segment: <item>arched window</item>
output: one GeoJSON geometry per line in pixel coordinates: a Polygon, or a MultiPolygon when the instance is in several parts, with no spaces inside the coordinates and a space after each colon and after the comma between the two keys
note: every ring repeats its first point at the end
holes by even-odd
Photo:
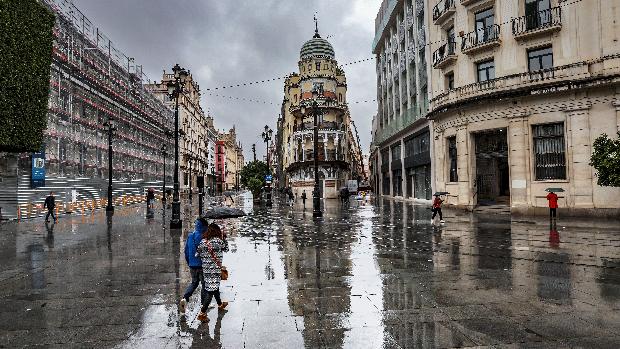
{"type": "Polygon", "coordinates": [[[297,96],[295,93],[294,98],[294,102],[297,103],[297,96]]]}
{"type": "Polygon", "coordinates": [[[319,71],[320,71],[320,67],[321,63],[320,62],[316,62],[315,64],[316,66],[316,70],[319,71]]]}
{"type": "Polygon", "coordinates": [[[338,96],[339,102],[342,102],[342,95],[343,94],[339,93],[339,98],[338,96]]]}

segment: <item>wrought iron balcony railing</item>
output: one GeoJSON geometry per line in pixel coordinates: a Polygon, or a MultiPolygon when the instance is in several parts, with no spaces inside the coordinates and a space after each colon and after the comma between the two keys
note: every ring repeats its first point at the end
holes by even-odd
{"type": "Polygon", "coordinates": [[[448,63],[448,61],[456,59],[456,42],[449,41],[444,44],[434,51],[432,57],[433,61],[433,67],[439,68],[443,66],[448,63]]]}
{"type": "Polygon", "coordinates": [[[561,25],[561,7],[556,7],[512,19],[512,32],[515,37],[523,36],[524,34],[550,28],[559,28],[561,25]]]}
{"type": "Polygon", "coordinates": [[[466,53],[473,51],[479,48],[485,47],[489,44],[499,44],[500,36],[500,26],[496,24],[483,28],[480,28],[466,34],[462,38],[461,46],[461,50],[466,53]]]}
{"type": "Polygon", "coordinates": [[[454,0],[441,0],[433,7],[433,11],[432,13],[433,17],[433,21],[436,22],[442,19],[443,19],[444,15],[450,14],[448,13],[450,12],[454,12],[455,8],[454,0]]]}

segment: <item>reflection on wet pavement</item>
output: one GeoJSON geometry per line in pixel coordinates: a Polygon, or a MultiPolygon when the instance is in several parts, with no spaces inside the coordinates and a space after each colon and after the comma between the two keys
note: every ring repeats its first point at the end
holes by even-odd
{"type": "Polygon", "coordinates": [[[144,207],[121,208],[109,219],[103,211],[86,216],[62,217],[58,224],[46,224],[40,220],[0,223],[0,347],[215,348],[321,348],[580,347],[620,347],[620,230],[618,222],[558,219],[557,225],[541,219],[512,219],[504,215],[484,216],[454,211],[446,213],[446,225],[432,225],[428,208],[400,202],[352,203],[348,209],[328,201],[323,220],[313,220],[311,210],[300,207],[251,208],[251,199],[245,198],[247,217],[222,222],[230,237],[230,252],[223,257],[231,279],[222,283],[222,298],[231,302],[226,313],[209,308],[209,323],[201,324],[196,318],[199,308],[199,292],[191,298],[186,316],[179,317],[177,303],[191,278],[182,253],[187,232],[170,232],[160,210],[153,219],[145,219],[144,207]]]}

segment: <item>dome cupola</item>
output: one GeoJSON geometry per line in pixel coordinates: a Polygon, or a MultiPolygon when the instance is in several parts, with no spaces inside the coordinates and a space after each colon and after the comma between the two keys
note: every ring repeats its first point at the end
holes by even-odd
{"type": "Polygon", "coordinates": [[[300,51],[300,59],[315,58],[324,58],[335,59],[335,53],[333,48],[331,44],[326,40],[320,37],[318,30],[318,25],[315,16],[315,33],[313,38],[304,43],[300,51]]]}

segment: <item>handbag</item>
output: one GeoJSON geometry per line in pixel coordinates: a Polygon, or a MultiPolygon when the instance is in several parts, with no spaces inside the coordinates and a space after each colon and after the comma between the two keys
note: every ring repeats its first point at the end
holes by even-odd
{"type": "Polygon", "coordinates": [[[212,259],[221,270],[221,280],[228,280],[229,274],[229,273],[225,266],[223,266],[219,260],[215,255],[211,247],[210,243],[207,243],[207,247],[211,255],[212,259]]]}

